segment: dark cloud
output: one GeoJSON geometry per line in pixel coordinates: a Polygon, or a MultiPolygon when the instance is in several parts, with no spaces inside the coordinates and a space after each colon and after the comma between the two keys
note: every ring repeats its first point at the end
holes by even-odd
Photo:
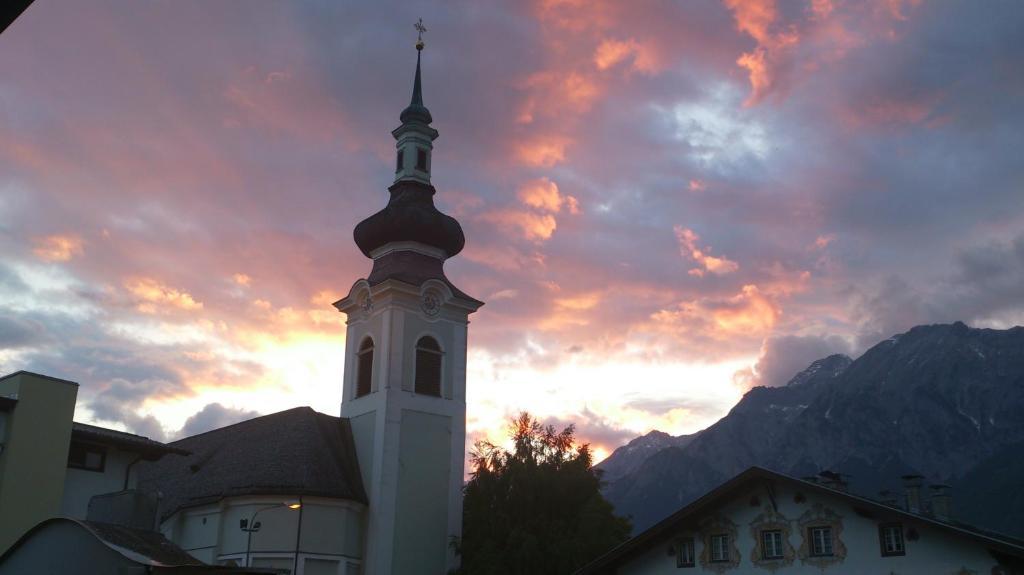
{"type": "Polygon", "coordinates": [[[588,443],[595,447],[600,447],[610,452],[635,437],[636,433],[628,429],[621,428],[600,415],[584,407],[581,412],[564,417],[557,417],[551,416],[543,419],[541,424],[553,426],[557,432],[571,425],[575,426],[576,436],[580,443],[588,443]]]}
{"type": "Polygon", "coordinates": [[[697,420],[708,419],[713,421],[716,416],[721,414],[721,406],[714,400],[697,398],[687,399],[665,399],[646,397],[639,397],[625,400],[623,405],[630,408],[645,412],[650,415],[652,419],[656,419],[667,414],[673,410],[680,409],[685,410],[690,418],[697,420]]]}
{"type": "Polygon", "coordinates": [[[182,437],[187,437],[257,417],[261,414],[257,412],[249,410],[226,407],[218,403],[210,403],[198,412],[187,419],[178,435],[182,437]]]}
{"type": "Polygon", "coordinates": [[[45,340],[45,327],[39,322],[15,316],[0,317],[0,349],[18,349],[37,344],[45,340]]]}
{"type": "Polygon", "coordinates": [[[784,385],[798,373],[806,368],[814,361],[837,353],[850,354],[850,343],[839,336],[773,336],[765,340],[758,360],[754,367],[754,377],[749,383],[749,387],[758,386],[776,387],[784,385]]]}

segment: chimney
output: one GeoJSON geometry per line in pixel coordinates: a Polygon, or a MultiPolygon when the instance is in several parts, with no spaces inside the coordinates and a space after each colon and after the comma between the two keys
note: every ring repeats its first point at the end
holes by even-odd
{"type": "Polygon", "coordinates": [[[921,498],[921,489],[923,482],[923,477],[920,475],[913,474],[902,476],[905,490],[905,504],[907,512],[916,513],[922,513],[921,498]]]}
{"type": "Polygon", "coordinates": [[[878,495],[879,497],[879,501],[883,504],[892,507],[898,507],[898,501],[895,493],[887,489],[879,491],[878,495]]]}
{"type": "Polygon", "coordinates": [[[827,470],[819,472],[819,477],[821,477],[821,484],[829,488],[839,491],[846,492],[847,490],[847,482],[843,479],[843,475],[837,472],[827,470]]]}
{"type": "Polygon", "coordinates": [[[932,516],[937,520],[947,522],[951,520],[951,501],[950,486],[943,484],[934,484],[929,486],[931,493],[930,503],[932,516]]]}

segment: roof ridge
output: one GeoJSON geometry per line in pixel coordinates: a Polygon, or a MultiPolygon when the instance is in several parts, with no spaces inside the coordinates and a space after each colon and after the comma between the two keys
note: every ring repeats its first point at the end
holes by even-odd
{"type": "Polygon", "coordinates": [[[230,428],[235,427],[268,417],[277,416],[288,412],[299,411],[308,411],[315,414],[320,413],[309,406],[298,406],[268,414],[263,414],[244,420],[196,434],[184,437],[168,443],[173,444],[199,437],[212,433],[221,431],[230,428]]]}

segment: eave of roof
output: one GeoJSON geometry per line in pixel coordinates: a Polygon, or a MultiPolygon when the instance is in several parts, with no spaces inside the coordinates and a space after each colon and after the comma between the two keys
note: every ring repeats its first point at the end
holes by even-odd
{"type": "Polygon", "coordinates": [[[70,385],[77,387],[80,385],[76,382],[43,374],[38,373],[25,370],[19,370],[12,373],[0,377],[0,381],[20,375],[30,375],[36,377],[70,385]]]}
{"type": "Polygon", "coordinates": [[[72,431],[72,439],[91,442],[115,447],[122,450],[140,454],[144,459],[151,460],[158,459],[164,455],[168,454],[189,455],[189,451],[169,445],[141,436],[125,432],[77,422],[73,422],[72,431]]]}
{"type": "Polygon", "coordinates": [[[988,534],[972,526],[943,522],[927,516],[913,513],[843,491],[832,489],[823,485],[806,481],[759,467],[753,466],[735,476],[636,536],[614,548],[577,571],[575,575],[588,575],[613,566],[636,551],[644,548],[645,544],[665,535],[680,522],[713,506],[736,489],[753,480],[774,480],[798,485],[802,488],[849,500],[858,506],[920,522],[970,538],[1012,556],[1024,558],[1024,543],[1005,536],[988,534]]]}
{"type": "Polygon", "coordinates": [[[0,558],[0,565],[20,546],[38,532],[55,523],[71,523],[82,528],[110,549],[135,562],[144,565],[164,567],[204,566],[205,564],[192,556],[159,533],[139,530],[111,524],[107,524],[62,517],[52,517],[37,524],[22,535],[0,558]]]}

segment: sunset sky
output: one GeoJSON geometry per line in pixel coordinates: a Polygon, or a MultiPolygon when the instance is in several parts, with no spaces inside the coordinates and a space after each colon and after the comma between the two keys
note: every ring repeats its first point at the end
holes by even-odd
{"type": "Polygon", "coordinates": [[[586,0],[401,2],[169,1],[36,1],[0,38],[0,374],[26,369],[80,382],[76,419],[167,439],[304,404],[337,415],[343,370],[344,316],[331,307],[371,266],[352,241],[354,224],[384,206],[393,174],[394,129],[411,93],[416,18],[425,19],[424,98],[439,132],[432,163],[437,206],[462,222],[467,248],[445,266],[456,286],[486,303],[470,324],[468,428],[472,439],[501,437],[506,418],[524,409],[554,424],[574,423],[600,455],[650,429],[689,434],[716,421],[753,385],[779,385],[813,360],[835,352],[851,354],[916,324],[961,320],[978,327],[1024,324],[1024,4],[1016,2],[689,0],[679,2],[586,0]]]}

